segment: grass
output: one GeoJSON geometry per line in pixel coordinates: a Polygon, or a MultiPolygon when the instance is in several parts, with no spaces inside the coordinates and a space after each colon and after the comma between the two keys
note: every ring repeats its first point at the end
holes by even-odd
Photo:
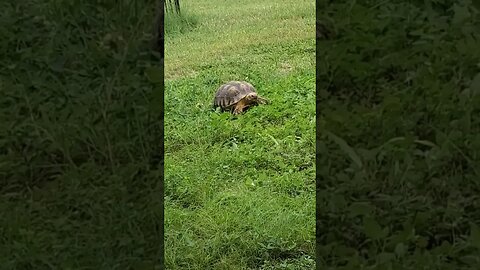
{"type": "Polygon", "coordinates": [[[319,16],[337,33],[332,38],[319,40],[317,60],[319,112],[319,139],[317,147],[318,176],[317,201],[320,210],[317,217],[317,252],[321,269],[478,269],[480,236],[479,187],[479,126],[480,54],[480,21],[478,9],[469,1],[448,2],[444,1],[336,1],[327,5],[318,5],[319,16]]]}
{"type": "Polygon", "coordinates": [[[157,228],[161,226],[158,181],[161,171],[156,165],[155,156],[160,151],[161,127],[155,112],[151,112],[153,88],[144,74],[144,67],[157,64],[150,62],[149,47],[153,21],[153,1],[132,2],[120,1],[32,1],[19,2],[5,1],[0,2],[0,94],[0,212],[0,264],[2,269],[151,269],[158,267],[160,235],[157,228]]]}
{"type": "Polygon", "coordinates": [[[200,1],[182,1],[183,21],[196,22],[187,26],[168,25],[182,21],[169,14],[166,19],[165,78],[165,221],[166,269],[314,269],[314,178],[315,120],[314,1],[270,1],[263,3],[250,0],[232,1],[200,1]],[[259,94],[271,100],[271,104],[257,107],[238,117],[233,117],[226,113],[216,113],[211,108],[215,91],[223,83],[230,80],[247,80],[257,88],[259,94]]]}

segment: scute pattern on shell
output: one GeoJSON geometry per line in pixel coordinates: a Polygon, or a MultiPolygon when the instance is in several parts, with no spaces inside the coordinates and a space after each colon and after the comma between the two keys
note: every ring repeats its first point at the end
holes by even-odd
{"type": "Polygon", "coordinates": [[[223,109],[227,109],[238,102],[250,93],[257,91],[250,83],[242,81],[231,81],[219,87],[216,93],[214,101],[214,107],[220,107],[223,109]]]}

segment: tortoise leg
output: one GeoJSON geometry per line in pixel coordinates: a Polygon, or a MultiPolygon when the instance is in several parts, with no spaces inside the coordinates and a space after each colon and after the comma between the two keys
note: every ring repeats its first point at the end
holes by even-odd
{"type": "Polygon", "coordinates": [[[246,107],[246,105],[244,101],[242,99],[241,101],[237,103],[234,109],[233,114],[236,115],[242,113],[243,111],[246,107]]]}

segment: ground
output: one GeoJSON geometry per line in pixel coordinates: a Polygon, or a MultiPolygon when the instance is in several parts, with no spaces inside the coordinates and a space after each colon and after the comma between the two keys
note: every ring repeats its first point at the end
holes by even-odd
{"type": "Polygon", "coordinates": [[[165,76],[165,195],[166,269],[314,269],[315,205],[315,17],[314,1],[280,0],[272,1],[234,0],[220,1],[182,1],[182,18],[169,15],[166,21],[165,76]],[[237,117],[233,117],[228,113],[218,113],[211,110],[216,89],[228,80],[246,80],[254,85],[260,95],[269,99],[271,104],[258,106],[237,117]]]}
{"type": "Polygon", "coordinates": [[[158,187],[161,172],[155,159],[160,151],[161,129],[153,85],[145,75],[145,67],[159,65],[150,59],[149,47],[154,17],[154,1],[137,1],[137,6],[131,1],[1,1],[0,6],[0,95],[0,257],[0,269],[153,269],[159,262],[161,237],[158,229],[162,224],[160,214],[161,200],[158,187]]]}
{"type": "Polygon", "coordinates": [[[317,150],[317,202],[319,210],[317,218],[317,251],[321,269],[477,269],[479,261],[480,233],[479,191],[480,137],[479,99],[480,83],[480,24],[478,7],[467,1],[340,1],[317,5],[319,18],[336,35],[318,41],[317,68],[318,75],[317,94],[319,116],[317,150]]]}
{"type": "MultiPolygon", "coordinates": [[[[315,171],[317,175],[317,266],[328,269],[478,269],[480,234],[479,192],[480,136],[479,106],[480,76],[480,26],[477,1],[317,1],[317,13],[333,34],[317,43],[317,115],[315,115],[315,78],[314,1],[219,1],[182,1],[183,19],[171,17],[166,39],[165,138],[165,191],[166,269],[310,269],[314,268],[315,198],[315,171]],[[249,80],[272,104],[259,106],[236,118],[210,110],[215,88],[231,79],[249,80]]],[[[162,150],[156,86],[146,74],[162,79],[148,51],[154,16],[154,1],[33,1],[0,1],[0,128],[0,265],[5,269],[150,269],[158,267],[161,219],[158,155],[162,150]]]]}

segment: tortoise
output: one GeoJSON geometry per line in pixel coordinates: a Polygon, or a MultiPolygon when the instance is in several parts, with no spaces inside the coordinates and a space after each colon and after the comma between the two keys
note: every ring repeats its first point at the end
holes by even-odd
{"type": "Polygon", "coordinates": [[[257,92],[253,85],[247,82],[243,81],[230,81],[220,86],[217,90],[214,101],[214,108],[220,107],[222,111],[229,111],[236,115],[246,111],[249,107],[258,105],[259,104],[265,104],[268,102],[265,98],[258,96],[257,92]]]}

